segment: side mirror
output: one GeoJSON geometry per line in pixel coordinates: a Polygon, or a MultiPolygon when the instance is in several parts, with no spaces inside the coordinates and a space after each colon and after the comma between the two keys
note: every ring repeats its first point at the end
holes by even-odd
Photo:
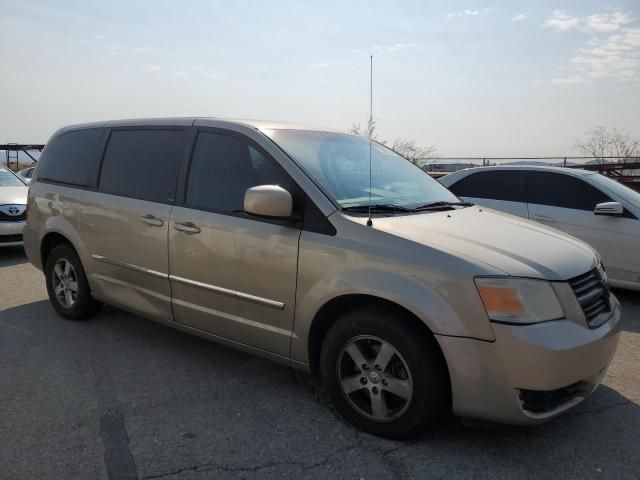
{"type": "Polygon", "coordinates": [[[620,216],[624,214],[624,209],[623,205],[617,202],[604,202],[596,205],[594,210],[594,214],[597,215],[620,216]]]}
{"type": "Polygon", "coordinates": [[[247,189],[244,199],[244,211],[249,214],[258,216],[274,218],[289,218],[292,216],[293,202],[291,194],[286,190],[279,186],[275,185],[261,185],[247,189]]]}

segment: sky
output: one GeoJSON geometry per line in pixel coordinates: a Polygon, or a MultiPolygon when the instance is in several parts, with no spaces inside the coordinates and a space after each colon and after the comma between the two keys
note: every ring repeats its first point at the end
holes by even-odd
{"type": "Polygon", "coordinates": [[[435,145],[441,156],[574,155],[576,139],[598,124],[640,137],[640,2],[623,0],[529,1],[302,1],[164,1],[111,0],[107,2],[0,0],[0,142],[44,143],[57,128],[74,123],[112,119],[169,116],[198,116],[279,120],[348,130],[353,122],[365,123],[369,115],[369,54],[374,56],[373,108],[379,136],[390,141],[400,137],[414,139],[420,145],[435,145]]]}

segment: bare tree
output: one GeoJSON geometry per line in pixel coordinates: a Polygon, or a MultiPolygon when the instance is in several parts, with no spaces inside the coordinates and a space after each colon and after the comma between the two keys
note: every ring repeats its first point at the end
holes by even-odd
{"type": "Polygon", "coordinates": [[[362,126],[358,121],[358,123],[354,122],[349,132],[354,135],[364,136],[380,143],[385,144],[386,142],[381,140],[376,132],[376,127],[377,119],[371,118],[367,120],[366,126],[362,126]]]}
{"type": "Polygon", "coordinates": [[[601,159],[604,157],[635,157],[640,156],[640,140],[631,137],[627,132],[620,132],[616,129],[609,130],[602,126],[597,126],[586,132],[584,139],[576,141],[576,147],[581,154],[595,157],[601,159]]]}
{"type": "MultiPolygon", "coordinates": [[[[432,145],[425,147],[417,146],[414,139],[400,138],[396,138],[391,147],[392,150],[418,166],[423,167],[427,160],[437,155],[436,146],[432,145]]],[[[376,127],[377,119],[369,119],[365,127],[358,123],[354,122],[349,132],[355,135],[364,136],[384,145],[387,144],[386,140],[382,140],[376,132],[376,127]]]]}
{"type": "Polygon", "coordinates": [[[435,157],[437,154],[436,146],[432,145],[425,147],[417,146],[414,139],[399,138],[395,140],[390,148],[395,152],[402,156],[416,165],[422,168],[428,159],[435,157]]]}

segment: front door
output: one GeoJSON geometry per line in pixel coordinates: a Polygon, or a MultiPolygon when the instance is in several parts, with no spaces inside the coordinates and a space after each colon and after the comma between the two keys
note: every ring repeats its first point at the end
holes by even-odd
{"type": "Polygon", "coordinates": [[[638,240],[636,227],[638,219],[632,218],[596,215],[592,212],[598,203],[614,201],[606,194],[580,178],[568,174],[549,172],[527,172],[526,178],[529,218],[533,220],[563,231],[584,241],[596,249],[601,256],[606,269],[611,278],[629,281],[636,281],[640,270],[638,255],[628,255],[637,250],[638,240]]]}
{"type": "Polygon", "coordinates": [[[169,244],[170,278],[175,319],[190,327],[288,358],[293,325],[298,247],[300,232],[299,225],[289,222],[278,222],[247,216],[243,211],[244,194],[249,187],[266,184],[279,185],[291,192],[294,186],[280,166],[259,147],[244,137],[226,131],[202,129],[198,134],[186,184],[183,206],[173,207],[169,228],[169,244]]]}

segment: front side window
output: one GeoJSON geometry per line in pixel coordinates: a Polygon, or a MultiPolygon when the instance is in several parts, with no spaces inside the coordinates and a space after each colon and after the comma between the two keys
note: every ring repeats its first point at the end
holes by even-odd
{"type": "Polygon", "coordinates": [[[612,201],[607,195],[581,179],[567,174],[548,172],[527,172],[525,177],[528,203],[580,210],[593,211],[597,204],[612,201]]]}
{"type": "Polygon", "coordinates": [[[610,178],[600,174],[591,174],[589,178],[605,189],[619,196],[636,207],[640,209],[640,193],[634,190],[630,187],[610,178]]]}
{"type": "Polygon", "coordinates": [[[174,194],[179,163],[182,157],[184,148],[184,132],[179,130],[137,130],[112,130],[105,152],[100,175],[100,192],[162,203],[170,202],[174,194]]]}
{"type": "Polygon", "coordinates": [[[472,173],[450,186],[449,190],[459,196],[466,197],[480,198],[518,202],[522,201],[521,196],[521,174],[517,171],[487,171],[472,173]]]}
{"type": "MultiPolygon", "coordinates": [[[[324,189],[341,208],[369,206],[370,178],[369,172],[370,144],[368,139],[345,134],[313,131],[293,130],[269,130],[264,132],[302,167],[312,179],[324,189]]],[[[412,208],[435,202],[459,202],[458,198],[422,170],[383,145],[373,142],[371,146],[371,205],[390,205],[412,208]]]]}
{"type": "Polygon", "coordinates": [[[199,132],[189,172],[186,196],[187,207],[225,213],[238,213],[244,211],[244,197],[247,189],[259,185],[278,185],[291,192],[292,186],[288,178],[274,161],[264,155],[247,141],[239,137],[209,132],[199,132]]]}
{"type": "Polygon", "coordinates": [[[20,186],[24,187],[26,185],[12,173],[4,168],[0,167],[0,187],[11,187],[20,186]]]}

